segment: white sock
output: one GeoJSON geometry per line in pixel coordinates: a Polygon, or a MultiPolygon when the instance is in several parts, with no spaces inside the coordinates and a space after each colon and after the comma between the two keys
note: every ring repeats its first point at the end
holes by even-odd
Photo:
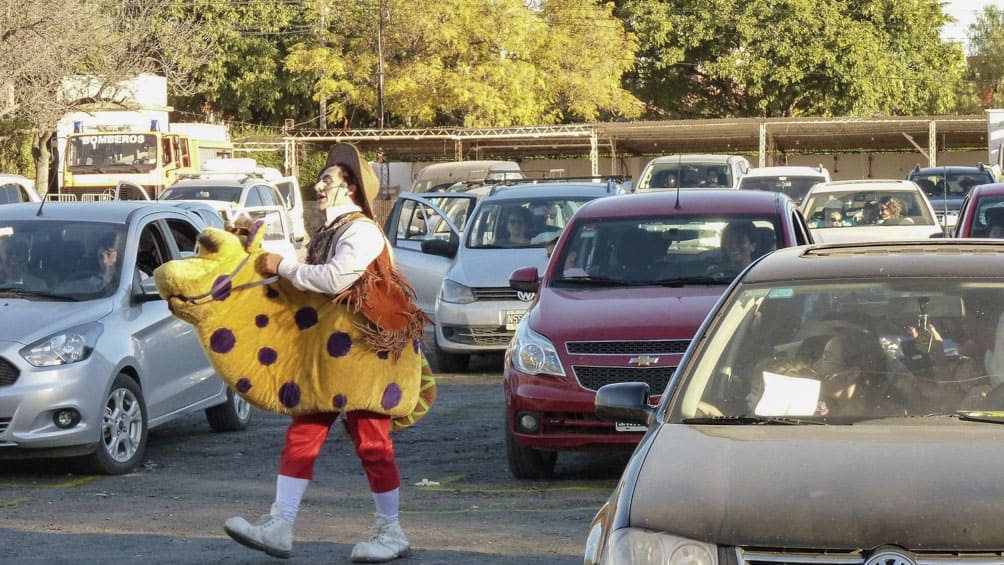
{"type": "Polygon", "coordinates": [[[296,478],[279,474],[277,475],[276,490],[276,503],[281,510],[283,517],[291,523],[295,522],[302,498],[310,482],[309,479],[296,478]]]}
{"type": "Polygon", "coordinates": [[[371,493],[375,504],[377,516],[381,517],[391,523],[399,522],[399,489],[393,489],[393,490],[381,493],[371,493]]]}

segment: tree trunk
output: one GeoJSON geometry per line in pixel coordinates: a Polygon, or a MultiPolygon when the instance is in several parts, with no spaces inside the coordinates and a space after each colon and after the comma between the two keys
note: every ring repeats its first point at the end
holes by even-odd
{"type": "Polygon", "coordinates": [[[50,188],[49,176],[51,156],[51,141],[55,132],[48,131],[39,133],[33,135],[31,151],[35,166],[35,180],[36,190],[44,199],[50,188]]]}

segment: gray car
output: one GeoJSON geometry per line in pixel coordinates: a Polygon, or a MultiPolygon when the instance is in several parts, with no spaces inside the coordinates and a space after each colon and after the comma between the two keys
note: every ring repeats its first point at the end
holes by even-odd
{"type": "Polygon", "coordinates": [[[446,193],[401,194],[388,219],[386,230],[399,266],[416,290],[418,305],[435,320],[435,349],[440,371],[464,371],[472,354],[503,353],[515,334],[515,328],[536,295],[532,292],[518,292],[509,286],[509,276],[516,269],[533,265],[542,271],[548,257],[547,250],[577,210],[592,199],[625,192],[619,179],[518,181],[512,185],[479,186],[471,189],[453,188],[446,193]]]}
{"type": "Polygon", "coordinates": [[[250,405],[231,392],[213,371],[191,326],[173,316],[156,290],[151,275],[160,264],[194,252],[197,235],[205,225],[203,218],[181,207],[143,201],[122,202],[17,204],[6,206],[0,224],[0,338],[0,458],[45,457],[78,457],[93,471],[111,474],[127,473],[143,461],[149,429],[195,411],[205,411],[209,426],[216,431],[244,430],[251,416],[250,405]]]}
{"type": "Polygon", "coordinates": [[[936,239],[928,241],[832,244],[781,249],[761,259],[740,275],[706,319],[665,390],[650,390],[646,383],[616,383],[599,388],[595,401],[597,415],[608,420],[643,424],[648,428],[608,502],[597,513],[588,534],[583,562],[684,565],[798,564],[802,565],[963,564],[998,562],[1004,549],[1004,485],[999,477],[1004,464],[1004,265],[1001,241],[936,239]],[[649,407],[650,394],[662,394],[657,408],[649,407]]]}

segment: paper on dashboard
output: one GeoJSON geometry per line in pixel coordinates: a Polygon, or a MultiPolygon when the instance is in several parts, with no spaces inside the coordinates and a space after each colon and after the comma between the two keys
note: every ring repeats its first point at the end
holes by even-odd
{"type": "Polygon", "coordinates": [[[819,400],[820,392],[820,381],[816,379],[787,376],[764,370],[763,374],[764,384],[764,391],[755,409],[755,414],[761,416],[810,416],[815,414],[819,400]]]}

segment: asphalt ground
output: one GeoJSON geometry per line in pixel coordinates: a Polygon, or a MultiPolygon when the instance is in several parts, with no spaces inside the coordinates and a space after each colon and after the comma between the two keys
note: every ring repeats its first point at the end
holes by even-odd
{"type": "MultiPolygon", "coordinates": [[[[146,564],[265,563],[284,562],[233,543],[223,532],[222,523],[233,514],[253,519],[267,512],[274,495],[275,475],[287,417],[257,411],[248,430],[229,434],[214,434],[199,413],[151,431],[146,462],[138,471],[121,477],[73,475],[62,461],[0,462],[0,563],[142,563],[146,564]]],[[[561,454],[553,480],[518,481],[507,470],[503,434],[504,409],[500,357],[475,357],[470,371],[461,375],[438,375],[438,398],[429,415],[413,427],[394,434],[401,475],[401,521],[414,553],[394,563],[425,564],[580,564],[588,523],[613,489],[627,456],[589,453],[561,454]]],[[[303,501],[296,525],[293,555],[286,563],[348,563],[353,544],[364,539],[372,521],[373,507],[364,476],[343,429],[336,424],[319,459],[315,478],[303,501]]]]}

